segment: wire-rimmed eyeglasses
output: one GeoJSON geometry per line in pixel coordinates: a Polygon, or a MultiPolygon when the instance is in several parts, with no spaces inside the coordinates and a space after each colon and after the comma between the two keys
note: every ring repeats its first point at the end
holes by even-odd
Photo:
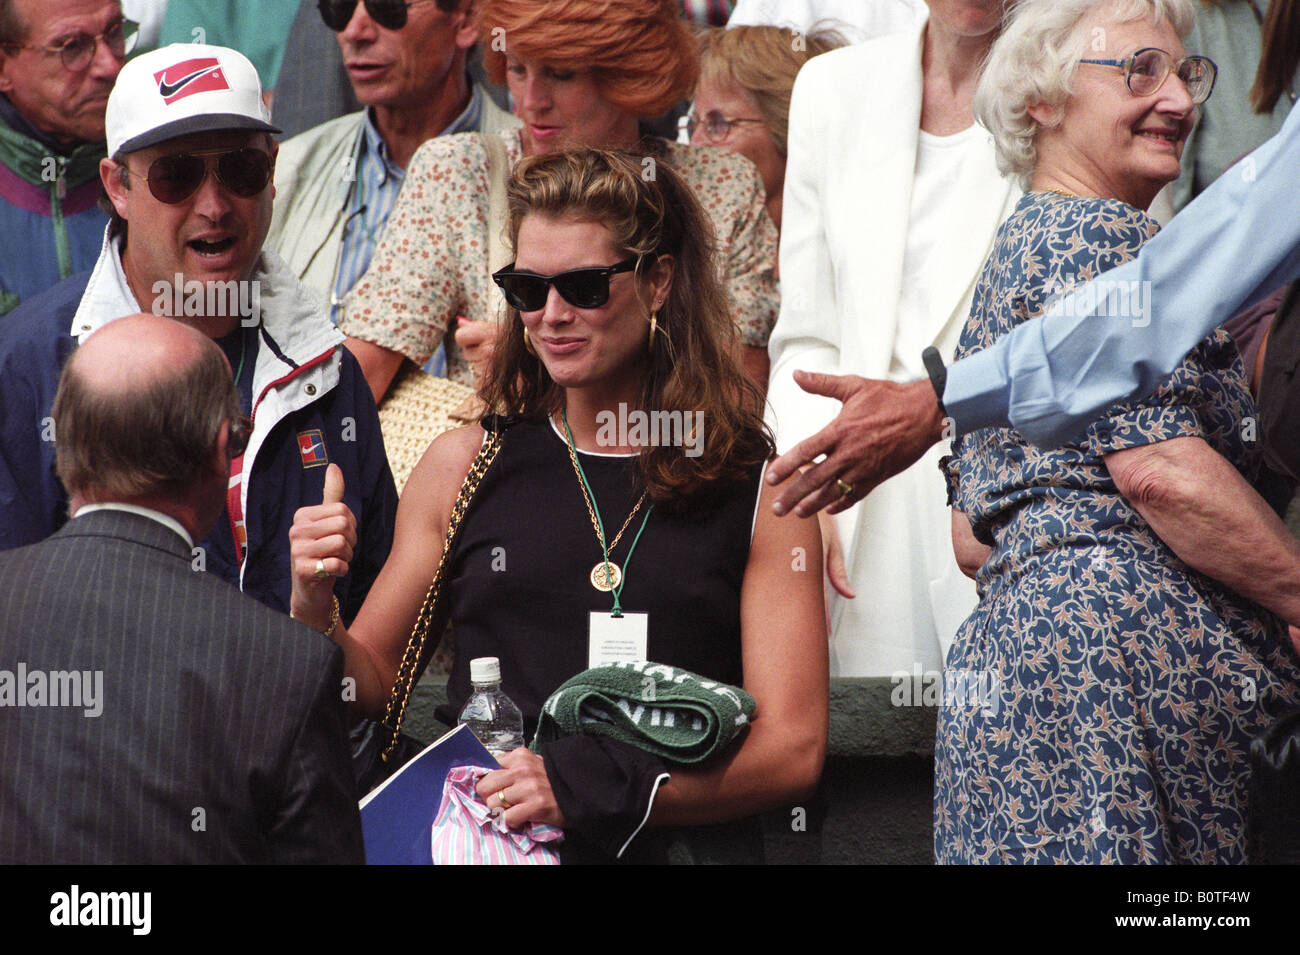
{"type": "Polygon", "coordinates": [[[697,116],[693,108],[679,119],[679,130],[684,131],[687,138],[693,137],[695,130],[702,127],[707,138],[715,145],[720,144],[727,139],[733,126],[748,123],[762,123],[763,120],[756,118],[730,118],[715,110],[711,110],[702,117],[697,116]]]}
{"type": "Polygon", "coordinates": [[[3,48],[33,50],[50,55],[59,55],[65,69],[76,73],[85,69],[93,62],[97,44],[102,41],[116,59],[124,60],[134,47],[138,36],[138,24],[126,18],[120,18],[98,35],[79,33],[69,37],[57,45],[45,46],[11,43],[0,44],[3,48]]]}
{"type": "Polygon", "coordinates": [[[1118,60],[1082,59],[1081,63],[1114,67],[1124,69],[1127,88],[1136,96],[1150,96],[1162,87],[1171,72],[1176,74],[1183,83],[1194,105],[1204,103],[1212,93],[1217,77],[1217,65],[1207,57],[1196,55],[1185,57],[1175,65],[1170,54],[1157,48],[1143,48],[1126,58],[1118,60]]]}

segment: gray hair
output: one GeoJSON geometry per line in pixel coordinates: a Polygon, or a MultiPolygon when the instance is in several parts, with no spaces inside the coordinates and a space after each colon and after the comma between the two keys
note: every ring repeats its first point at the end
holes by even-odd
{"type": "Polygon", "coordinates": [[[1072,83],[1079,60],[1088,57],[1098,38],[1080,29],[1084,19],[1093,12],[1110,7],[1113,24],[1147,18],[1170,22],[1180,37],[1185,37],[1193,26],[1196,11],[1192,0],[1018,0],[993,46],[980,79],[973,102],[974,117],[994,136],[999,171],[1017,178],[1026,189],[1037,161],[1036,138],[1040,125],[1028,112],[1029,105],[1042,102],[1060,110],[1073,91],[1072,83]]]}

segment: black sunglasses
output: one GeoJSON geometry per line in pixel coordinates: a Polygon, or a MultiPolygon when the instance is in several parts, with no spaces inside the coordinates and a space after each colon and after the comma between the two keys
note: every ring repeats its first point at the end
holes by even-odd
{"type": "Polygon", "coordinates": [[[217,158],[216,175],[218,182],[235,195],[245,198],[250,198],[259,194],[265,189],[271,177],[272,167],[270,156],[263,150],[252,148],[196,151],[163,156],[152,163],[146,176],[130,173],[146,181],[153,196],[165,204],[175,204],[185,201],[199,189],[207,175],[208,158],[217,158]]]}
{"type": "Polygon", "coordinates": [[[493,274],[492,278],[501,289],[508,303],[519,311],[536,311],[544,308],[552,285],[567,302],[578,308],[599,308],[608,302],[610,291],[610,278],[613,274],[635,270],[639,259],[637,255],[610,266],[575,269],[549,276],[526,272],[514,272],[514,262],[493,274]]]}
{"type": "MultiPolygon", "coordinates": [[[[391,30],[397,30],[405,26],[408,16],[407,7],[433,0],[364,0],[364,6],[367,13],[376,25],[391,30]]],[[[346,28],[354,13],[358,0],[318,0],[318,8],[324,22],[332,31],[341,32],[346,28]]]]}

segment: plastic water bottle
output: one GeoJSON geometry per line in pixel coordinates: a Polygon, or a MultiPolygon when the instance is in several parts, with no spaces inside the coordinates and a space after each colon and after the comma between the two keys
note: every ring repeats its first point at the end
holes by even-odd
{"type": "Polygon", "coordinates": [[[495,756],[509,752],[524,745],[522,713],[501,689],[499,660],[495,657],[482,657],[471,660],[470,673],[473,692],[458,717],[458,723],[467,725],[487,750],[495,756]]]}

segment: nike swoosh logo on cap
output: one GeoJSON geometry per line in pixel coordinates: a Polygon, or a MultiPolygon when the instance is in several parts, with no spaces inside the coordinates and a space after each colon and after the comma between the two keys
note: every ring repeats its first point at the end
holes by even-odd
{"type": "Polygon", "coordinates": [[[213,65],[196,71],[184,77],[173,85],[160,78],[158,86],[159,92],[165,99],[170,97],[198,78],[202,76],[220,69],[220,65],[213,65]]]}

